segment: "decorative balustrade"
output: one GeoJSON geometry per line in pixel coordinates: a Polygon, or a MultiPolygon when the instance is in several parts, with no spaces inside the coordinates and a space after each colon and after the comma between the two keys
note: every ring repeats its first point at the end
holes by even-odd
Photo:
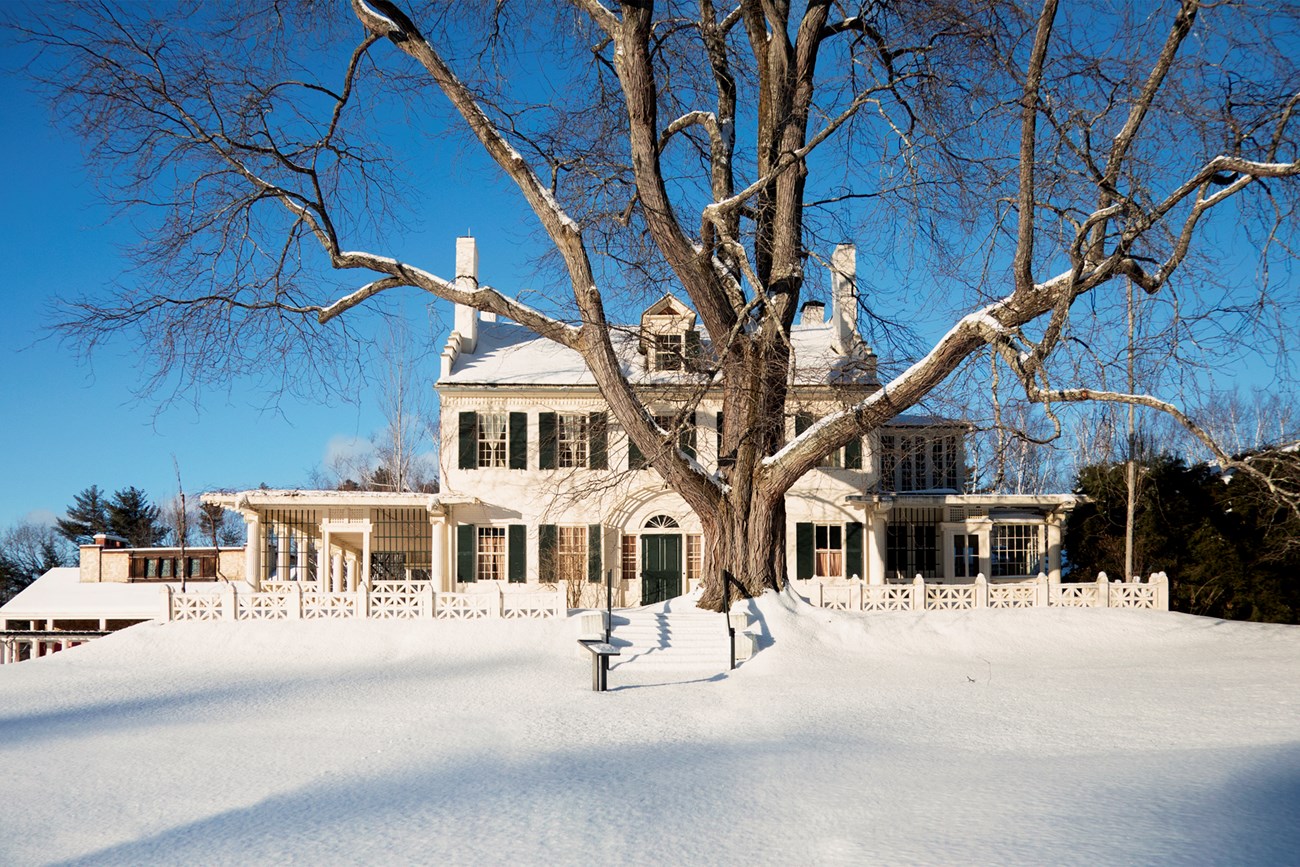
{"type": "Polygon", "coordinates": [[[369,617],[376,619],[426,619],[432,617],[434,606],[434,592],[430,581],[415,581],[391,582],[376,582],[369,593],[369,617]]]}
{"type": "Polygon", "coordinates": [[[490,617],[501,612],[501,595],[481,592],[464,593],[456,592],[436,592],[434,618],[443,619],[474,619],[490,617]]]}
{"type": "Polygon", "coordinates": [[[988,607],[1001,609],[1030,608],[1037,606],[1038,596],[1038,586],[1036,582],[1021,583],[993,584],[988,585],[988,607]]]}
{"type": "Polygon", "coordinates": [[[288,590],[276,590],[278,591],[243,594],[235,594],[236,604],[236,620],[285,620],[290,618],[290,601],[294,594],[288,590]]]}
{"type": "Polygon", "coordinates": [[[914,584],[896,584],[894,585],[863,585],[862,590],[862,610],[871,611],[909,611],[914,609],[914,584]]]}
{"type": "Polygon", "coordinates": [[[489,586],[469,592],[437,592],[429,581],[376,581],[370,588],[363,587],[355,591],[324,592],[315,582],[276,582],[256,591],[229,583],[215,592],[211,590],[180,592],[170,587],[162,587],[168,619],[175,621],[342,619],[364,618],[379,619],[539,619],[564,617],[567,612],[564,595],[558,590],[508,590],[489,586]]]}
{"type": "Polygon", "coordinates": [[[302,592],[302,619],[348,619],[358,616],[358,601],[362,594],[355,592],[302,592]]]}
{"type": "Polygon", "coordinates": [[[975,591],[977,587],[973,584],[930,584],[925,587],[926,610],[964,610],[976,607],[975,591]]]}
{"type": "MultiPolygon", "coordinates": [[[[224,618],[223,607],[224,597],[217,594],[202,592],[175,594],[168,592],[170,599],[170,616],[172,620],[207,621],[220,620],[224,618]]],[[[171,588],[163,588],[169,592],[171,588]]]]}
{"type": "Polygon", "coordinates": [[[990,582],[981,574],[969,583],[926,582],[919,574],[909,583],[873,585],[857,579],[824,584],[815,580],[794,582],[797,590],[816,606],[834,610],[895,611],[997,609],[1018,609],[1040,607],[1099,607],[1168,610],[1168,580],[1164,573],[1155,573],[1145,582],[1110,582],[1102,572],[1095,582],[1059,584],[1041,574],[1035,579],[990,582]]]}

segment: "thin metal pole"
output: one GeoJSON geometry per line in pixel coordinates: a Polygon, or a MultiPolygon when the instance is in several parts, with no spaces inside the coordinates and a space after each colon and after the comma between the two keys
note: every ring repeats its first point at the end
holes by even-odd
{"type": "Polygon", "coordinates": [[[725,569],[722,571],[723,593],[723,613],[726,620],[729,643],[730,661],[728,670],[734,670],[736,666],[734,631],[730,618],[730,605],[729,592],[732,575],[725,569]]]}
{"type": "Polygon", "coordinates": [[[612,568],[607,571],[606,585],[607,587],[607,606],[605,628],[605,643],[609,643],[611,638],[612,616],[612,568]]]}

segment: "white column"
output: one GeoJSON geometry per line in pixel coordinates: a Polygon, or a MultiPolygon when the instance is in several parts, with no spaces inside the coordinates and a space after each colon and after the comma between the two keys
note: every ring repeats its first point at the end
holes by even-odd
{"type": "MultiPolygon", "coordinates": [[[[360,581],[368,587],[371,585],[370,563],[371,557],[371,530],[368,526],[363,532],[362,537],[362,559],[359,572],[360,581]]],[[[350,583],[349,589],[355,591],[358,585],[355,583],[350,583]]]]}
{"type": "Polygon", "coordinates": [[[289,580],[290,542],[283,523],[277,523],[275,526],[277,542],[277,580],[283,582],[289,580]]]}
{"type": "Polygon", "coordinates": [[[1059,515],[1050,515],[1046,526],[1048,578],[1053,583],[1060,583],[1062,558],[1061,545],[1061,529],[1059,515]]]}
{"type": "Polygon", "coordinates": [[[344,555],[340,550],[331,554],[329,564],[331,580],[331,584],[335,586],[344,586],[344,555]]]}
{"type": "Polygon", "coordinates": [[[321,546],[318,555],[317,572],[318,578],[322,585],[322,589],[326,592],[333,592],[336,586],[332,566],[332,557],[330,553],[331,535],[329,529],[322,529],[321,546]]]}
{"type": "Polygon", "coordinates": [[[245,553],[245,581],[256,591],[260,590],[261,578],[260,552],[262,545],[261,521],[255,516],[246,517],[246,533],[247,539],[245,553]]]}
{"type": "Polygon", "coordinates": [[[444,516],[431,516],[431,584],[441,589],[447,590],[446,533],[447,524],[444,516]]]}
{"type": "Polygon", "coordinates": [[[885,583],[886,565],[886,549],[887,541],[885,513],[877,509],[871,513],[869,523],[868,544],[866,569],[867,573],[867,584],[878,585],[885,583]]]}
{"type": "Polygon", "coordinates": [[[356,578],[356,557],[354,553],[348,552],[344,561],[344,570],[345,576],[348,586],[355,586],[356,578]]]}

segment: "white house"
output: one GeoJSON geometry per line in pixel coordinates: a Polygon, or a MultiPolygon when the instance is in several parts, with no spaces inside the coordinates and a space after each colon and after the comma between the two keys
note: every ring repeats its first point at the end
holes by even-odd
{"type": "MultiPolygon", "coordinates": [[[[618,606],[637,606],[684,594],[700,579],[703,544],[699,519],[647,464],[612,416],[579,355],[512,323],[458,305],[435,385],[441,412],[441,493],[427,494],[258,489],[203,497],[239,513],[248,524],[248,543],[242,551],[191,549],[187,552],[117,549],[101,540],[83,548],[78,583],[159,584],[176,588],[185,574],[188,611],[217,611],[211,591],[231,584],[249,597],[295,589],[297,602],[234,602],[234,611],[288,616],[358,612],[350,594],[400,581],[450,600],[495,589],[499,598],[563,587],[569,607],[598,604],[609,585],[618,606]]],[[[919,575],[929,585],[1022,582],[1042,574],[1059,582],[1061,522],[1077,499],[1069,494],[1021,496],[966,493],[965,422],[925,416],[903,416],[830,456],[787,494],[787,571],[800,589],[860,582],[864,587],[911,583],[919,575]]],[[[722,425],[720,392],[696,370],[695,359],[710,352],[710,339],[684,301],[667,293],[612,337],[625,374],[666,429],[679,428],[678,446],[710,470],[717,467],[722,425]]],[[[791,335],[794,363],[786,425],[791,437],[834,408],[879,389],[875,355],[857,331],[853,247],[840,246],[833,255],[832,311],[808,301],[791,335]]],[[[0,610],[0,633],[11,619],[28,632],[55,624],[38,610],[8,611],[16,600],[0,610]]],[[[456,248],[457,278],[478,279],[477,254],[473,238],[460,238],[456,248]]],[[[83,611],[78,621],[103,620],[83,611]]]]}
{"type": "MultiPolygon", "coordinates": [[[[446,532],[445,587],[484,580],[533,585],[584,576],[593,584],[611,578],[624,605],[644,604],[683,593],[700,577],[701,524],[680,496],[667,489],[607,411],[593,379],[576,353],[508,323],[459,306],[436,385],[443,419],[440,448],[446,532]]],[[[1026,579],[1043,572],[1060,579],[1060,523],[1076,499],[1070,495],[1024,496],[966,494],[963,422],[904,415],[883,430],[849,444],[800,481],[787,495],[788,573],[797,580],[833,581],[860,577],[877,584],[896,580],[971,581],[980,573],[993,579],[1026,579]]],[[[709,469],[716,468],[722,424],[720,393],[693,372],[692,358],[708,351],[710,340],[684,302],[669,294],[652,303],[632,327],[615,330],[612,337],[624,371],[666,430],[690,404],[679,446],[709,469]]],[[[836,275],[829,319],[820,303],[807,302],[791,335],[795,362],[787,427],[794,436],[821,414],[879,388],[875,355],[857,331],[852,247],[840,246],[832,259],[836,275]]],[[[456,275],[478,277],[474,240],[458,240],[456,275]]]]}

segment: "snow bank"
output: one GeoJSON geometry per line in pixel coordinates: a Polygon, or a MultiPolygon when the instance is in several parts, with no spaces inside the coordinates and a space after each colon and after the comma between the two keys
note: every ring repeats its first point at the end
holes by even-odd
{"type": "Polygon", "coordinates": [[[0,669],[0,764],[7,797],[0,851],[2,863],[452,863],[522,861],[529,863],[1294,863],[1300,838],[1300,630],[1135,611],[1045,609],[884,615],[822,611],[774,594],[752,605],[766,646],[755,659],[730,676],[611,673],[611,693],[590,693],[588,662],[576,652],[572,624],[559,621],[196,623],[142,626],[48,658],[0,669]]]}

